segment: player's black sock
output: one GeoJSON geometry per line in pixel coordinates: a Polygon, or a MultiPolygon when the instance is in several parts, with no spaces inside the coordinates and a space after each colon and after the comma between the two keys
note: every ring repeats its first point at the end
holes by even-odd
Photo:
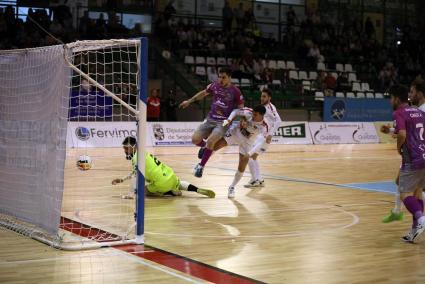
{"type": "Polygon", "coordinates": [[[187,190],[190,191],[197,192],[198,189],[199,188],[191,184],[190,183],[187,190]]]}

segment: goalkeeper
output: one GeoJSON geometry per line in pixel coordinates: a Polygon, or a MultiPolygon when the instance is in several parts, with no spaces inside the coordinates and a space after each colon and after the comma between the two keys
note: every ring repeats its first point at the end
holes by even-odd
{"type": "MultiPolygon", "coordinates": [[[[153,155],[146,152],[145,155],[145,176],[147,184],[146,187],[146,195],[157,196],[169,195],[178,196],[182,195],[182,190],[196,192],[214,199],[216,193],[212,190],[199,188],[186,181],[181,181],[170,167],[161,162],[155,157],[153,155]]],[[[129,136],[124,139],[122,144],[127,160],[131,160],[132,164],[132,171],[126,176],[122,178],[113,179],[112,184],[115,185],[131,178],[136,175],[137,155],[137,143],[136,138],[129,136]]]]}

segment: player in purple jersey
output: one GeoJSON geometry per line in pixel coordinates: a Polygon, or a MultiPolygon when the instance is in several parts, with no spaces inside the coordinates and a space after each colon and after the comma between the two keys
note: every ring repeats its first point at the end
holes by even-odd
{"type": "Polygon", "coordinates": [[[185,108],[195,101],[200,100],[209,95],[213,95],[213,98],[211,108],[207,118],[203,122],[195,131],[192,137],[192,143],[201,147],[197,157],[201,159],[201,161],[194,169],[194,175],[199,178],[202,177],[204,167],[211,156],[213,152],[214,146],[218,140],[222,138],[228,129],[229,128],[222,125],[224,120],[228,118],[232,111],[237,108],[242,108],[244,105],[243,97],[239,89],[235,86],[231,84],[231,70],[228,68],[222,68],[219,72],[218,81],[208,85],[206,89],[199,92],[194,96],[188,100],[183,101],[180,105],[181,108],[185,108]]]}
{"type": "Polygon", "coordinates": [[[407,235],[403,236],[402,239],[407,242],[413,242],[425,231],[425,216],[423,216],[424,207],[422,197],[422,189],[425,185],[425,113],[414,107],[408,106],[408,89],[399,85],[397,85],[390,88],[389,93],[391,96],[391,103],[394,110],[393,115],[395,130],[394,132],[397,136],[397,148],[398,152],[402,157],[402,161],[399,178],[399,188],[400,196],[407,210],[412,214],[413,218],[412,228],[407,235]]]}
{"type": "MultiPolygon", "coordinates": [[[[412,83],[410,87],[409,100],[412,104],[412,105],[417,107],[421,110],[425,112],[425,81],[421,79],[415,79],[412,83]]],[[[391,210],[389,215],[385,216],[382,221],[383,223],[387,223],[395,221],[400,221],[404,219],[404,214],[401,210],[401,204],[402,202],[400,198],[400,193],[397,189],[395,196],[395,207],[391,210]]],[[[387,125],[382,125],[381,132],[394,135],[394,127],[387,125]]],[[[399,182],[399,172],[395,180],[397,187],[399,182]]],[[[423,192],[423,200],[425,200],[425,192],[423,192]]]]}

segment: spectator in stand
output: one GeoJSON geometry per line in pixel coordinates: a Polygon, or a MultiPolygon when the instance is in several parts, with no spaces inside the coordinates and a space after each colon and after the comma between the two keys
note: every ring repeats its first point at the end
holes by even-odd
{"type": "Polygon", "coordinates": [[[367,18],[365,22],[365,32],[368,39],[370,39],[375,36],[375,29],[373,24],[370,18],[371,17],[367,17],[367,18]]]}
{"type": "Polygon", "coordinates": [[[313,88],[317,90],[324,91],[326,87],[325,81],[326,73],[323,71],[319,71],[317,78],[313,81],[313,88]]]}
{"type": "Polygon", "coordinates": [[[152,89],[148,98],[147,103],[147,120],[150,121],[159,121],[160,115],[160,106],[159,89],[152,89]]]}
{"type": "Polygon", "coordinates": [[[233,12],[228,1],[229,0],[226,0],[224,6],[222,10],[223,24],[223,31],[227,32],[227,31],[231,30],[232,26],[233,18],[233,12]]]}
{"type": "Polygon", "coordinates": [[[289,8],[286,14],[287,16],[287,32],[292,31],[292,27],[296,24],[297,20],[297,17],[295,11],[294,11],[292,6],[289,6],[289,8]]]}
{"type": "Polygon", "coordinates": [[[396,84],[397,80],[397,71],[394,66],[392,62],[387,62],[387,63],[382,69],[379,74],[380,88],[382,91],[386,90],[395,84],[396,84]]]}
{"type": "Polygon", "coordinates": [[[164,103],[165,104],[166,114],[166,120],[169,121],[177,121],[177,117],[176,110],[178,106],[176,99],[175,93],[172,89],[170,90],[169,90],[167,98],[164,103]]]}
{"type": "Polygon", "coordinates": [[[327,72],[325,77],[324,79],[324,83],[325,89],[324,91],[326,96],[332,96],[336,88],[337,83],[336,82],[336,78],[329,72],[327,72]]]}
{"type": "Polygon", "coordinates": [[[247,29],[251,30],[256,21],[254,13],[252,8],[250,7],[245,13],[244,20],[245,24],[245,28],[249,28],[247,29]]]}
{"type": "Polygon", "coordinates": [[[348,80],[348,76],[347,73],[343,72],[341,72],[338,77],[336,81],[336,91],[341,92],[349,91],[351,88],[350,84],[348,80]]]}
{"type": "Polygon", "coordinates": [[[335,90],[337,84],[336,79],[330,72],[327,72],[325,78],[324,77],[325,88],[328,89],[335,90]]]}
{"type": "Polygon", "coordinates": [[[220,39],[220,37],[216,45],[217,46],[217,50],[222,51],[226,49],[226,47],[223,41],[223,39],[220,39]]]}
{"type": "Polygon", "coordinates": [[[245,13],[243,7],[243,3],[241,2],[240,1],[238,9],[236,9],[234,10],[234,14],[236,21],[237,29],[239,30],[243,30],[244,26],[244,19],[245,13]]]}
{"type": "Polygon", "coordinates": [[[167,5],[164,9],[164,18],[167,23],[173,15],[176,13],[176,10],[174,6],[173,5],[175,0],[170,0],[167,5]]]}
{"type": "Polygon", "coordinates": [[[243,75],[252,79],[254,75],[253,60],[253,54],[249,48],[246,48],[242,56],[241,60],[239,64],[242,72],[244,73],[243,75]]]}
{"type": "Polygon", "coordinates": [[[210,83],[215,82],[218,80],[218,76],[217,71],[215,67],[209,66],[207,69],[207,74],[208,80],[210,83]]]}
{"type": "Polygon", "coordinates": [[[324,62],[325,60],[323,55],[321,55],[320,51],[317,45],[315,44],[313,44],[313,45],[310,49],[308,53],[307,57],[310,58],[310,63],[311,61],[312,66],[316,66],[318,62],[324,62]]]}
{"type": "Polygon", "coordinates": [[[262,81],[267,84],[271,84],[273,80],[273,74],[271,69],[267,68],[266,67],[263,71],[262,75],[261,76],[262,81]]]}

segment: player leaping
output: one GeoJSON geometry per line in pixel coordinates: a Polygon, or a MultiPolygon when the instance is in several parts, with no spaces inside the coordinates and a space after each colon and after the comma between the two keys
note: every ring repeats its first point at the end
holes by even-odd
{"type": "Polygon", "coordinates": [[[235,198],[235,187],[242,177],[248,163],[250,157],[252,157],[255,153],[255,149],[252,149],[257,138],[258,137],[264,141],[266,136],[270,135],[270,128],[268,122],[263,118],[266,111],[264,105],[260,105],[252,109],[246,108],[239,110],[234,110],[231,114],[228,119],[223,122],[223,125],[229,125],[236,116],[240,116],[241,120],[237,124],[233,124],[224,137],[217,142],[214,148],[215,151],[228,145],[235,144],[239,145],[239,160],[238,169],[228,190],[228,198],[235,198]]]}
{"type": "Polygon", "coordinates": [[[264,153],[268,148],[271,143],[272,138],[274,133],[280,126],[282,121],[280,116],[275,107],[271,102],[271,98],[272,96],[271,91],[267,89],[263,89],[260,96],[261,104],[265,107],[266,111],[264,116],[266,120],[270,125],[271,128],[265,140],[261,136],[257,136],[257,139],[254,144],[253,149],[254,154],[252,156],[249,160],[248,164],[251,175],[251,180],[244,186],[249,188],[254,187],[260,187],[264,186],[264,180],[261,175],[259,164],[257,159],[259,155],[264,153]]]}
{"type": "Polygon", "coordinates": [[[183,101],[180,105],[181,108],[185,108],[195,101],[200,100],[209,95],[213,95],[211,108],[207,118],[203,122],[195,131],[192,137],[192,143],[200,147],[201,147],[197,156],[202,160],[194,169],[194,175],[200,178],[203,174],[203,170],[206,164],[213,152],[214,146],[218,140],[222,138],[229,127],[223,127],[222,123],[230,114],[234,109],[243,107],[244,103],[242,95],[239,89],[231,83],[231,70],[228,68],[222,68],[219,72],[218,82],[215,82],[208,85],[206,89],[199,92],[194,96],[188,100],[183,101]],[[207,139],[205,143],[204,139],[207,139]]]}

